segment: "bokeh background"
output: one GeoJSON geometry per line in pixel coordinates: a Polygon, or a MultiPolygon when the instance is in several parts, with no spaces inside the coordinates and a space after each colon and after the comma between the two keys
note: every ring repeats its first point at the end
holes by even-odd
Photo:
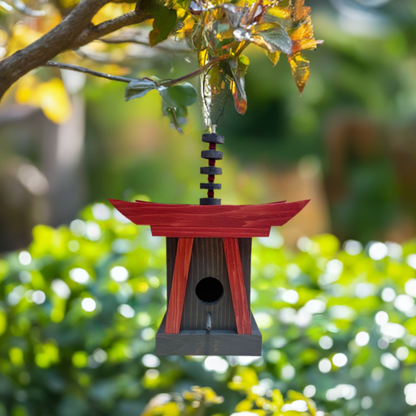
{"type": "MultiPolygon", "coordinates": [[[[192,106],[183,135],[176,132],[162,115],[160,99],[156,92],[126,103],[124,97],[125,85],[57,69],[42,69],[18,82],[0,105],[0,415],[65,415],[215,414],[315,414],[308,398],[317,402],[318,415],[416,415],[416,239],[416,2],[409,0],[309,0],[316,37],[326,42],[314,52],[309,52],[312,74],[301,98],[284,58],[274,69],[262,51],[247,49],[251,63],[246,78],[248,109],[244,118],[229,107],[216,130],[225,136],[222,188],[218,193],[224,204],[263,203],[270,201],[312,199],[302,213],[268,239],[256,239],[253,249],[253,310],[264,337],[263,357],[174,357],[159,359],[152,354],[155,334],[166,307],[164,240],[151,237],[149,230],[129,225],[107,204],[107,198],[131,200],[141,198],[157,202],[197,204],[203,193],[199,190],[200,176],[203,125],[200,105],[192,106]],[[283,412],[274,409],[279,404],[278,389],[286,396],[291,388],[299,393],[290,393],[283,412]],[[212,388],[224,401],[207,389],[190,392],[193,385],[212,388]]],[[[84,65],[110,73],[176,78],[197,68],[194,55],[178,51],[173,42],[152,50],[142,45],[108,46],[97,42],[83,49],[84,65]]],[[[14,28],[12,46],[5,30],[0,30],[0,55],[31,42],[47,23],[7,11],[0,3],[0,25],[14,28]]],[[[130,6],[112,5],[101,13],[108,18],[130,6]]]]}

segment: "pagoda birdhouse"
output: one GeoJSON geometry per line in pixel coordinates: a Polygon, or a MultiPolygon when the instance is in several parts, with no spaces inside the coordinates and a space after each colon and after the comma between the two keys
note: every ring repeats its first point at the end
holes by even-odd
{"type": "Polygon", "coordinates": [[[208,182],[200,187],[208,190],[208,198],[202,198],[199,205],[177,205],[153,203],[140,201],[130,202],[110,200],[114,207],[135,224],[151,226],[152,236],[166,236],[167,286],[167,310],[156,336],[156,355],[261,355],[262,337],[250,308],[251,252],[252,237],[269,237],[271,226],[282,226],[302,210],[308,201],[288,203],[284,201],[258,205],[220,205],[221,200],[214,197],[214,190],[222,187],[214,181],[215,176],[222,173],[221,168],[215,167],[215,161],[222,158],[222,152],[216,151],[216,145],[224,142],[224,138],[216,134],[205,134],[202,141],[210,143],[210,149],[202,152],[202,157],[208,160],[208,166],[201,168],[201,174],[208,174],[208,182]]]}

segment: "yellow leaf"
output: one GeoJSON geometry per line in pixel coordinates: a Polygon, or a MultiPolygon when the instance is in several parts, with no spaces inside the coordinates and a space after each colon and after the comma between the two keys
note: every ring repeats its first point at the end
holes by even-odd
{"type": "Polygon", "coordinates": [[[310,7],[308,7],[304,6],[304,4],[305,0],[292,0],[291,3],[292,8],[294,12],[293,20],[300,20],[302,19],[310,13],[310,7]]]}
{"type": "MultiPolygon", "coordinates": [[[[20,21],[13,26],[12,34],[9,42],[7,46],[7,56],[11,55],[17,51],[22,49],[31,44],[41,37],[44,34],[48,32],[57,25],[59,24],[62,19],[61,15],[57,9],[51,5],[47,5],[44,9],[46,13],[45,17],[41,19],[35,19],[36,23],[33,22],[29,23],[30,27],[27,26],[20,21]],[[36,26],[36,30],[32,29],[36,26]]],[[[23,20],[28,22],[31,20],[29,19],[23,20]]]]}
{"type": "Polygon", "coordinates": [[[309,78],[310,72],[309,65],[309,61],[304,58],[300,52],[289,58],[288,57],[293,77],[301,95],[307,82],[309,78]]]}
{"type": "Polygon", "coordinates": [[[10,40],[7,46],[7,56],[11,55],[17,51],[24,48],[38,39],[43,35],[41,33],[29,28],[21,23],[19,23],[14,26],[10,40]]]}
{"type": "Polygon", "coordinates": [[[284,400],[282,394],[279,390],[275,389],[272,393],[272,402],[280,409],[283,405],[284,404],[284,400]]]}
{"type": "Polygon", "coordinates": [[[239,412],[248,411],[252,409],[252,401],[250,400],[244,399],[236,405],[235,410],[237,412],[239,412]]]}
{"type": "Polygon", "coordinates": [[[56,123],[61,123],[67,120],[71,113],[71,105],[64,87],[62,80],[55,78],[40,85],[38,91],[41,109],[49,119],[56,123]]]}
{"type": "Polygon", "coordinates": [[[71,104],[62,81],[58,78],[53,78],[47,82],[41,83],[39,79],[32,75],[28,75],[20,80],[18,84],[15,97],[17,102],[20,104],[26,104],[41,108],[46,116],[55,123],[61,123],[66,121],[71,114],[71,104]]]}
{"type": "Polygon", "coordinates": [[[316,406],[314,402],[314,401],[300,393],[292,390],[291,389],[288,393],[288,398],[293,401],[298,400],[302,400],[306,402],[309,410],[312,416],[316,416],[316,406]]]}
{"type": "Polygon", "coordinates": [[[280,52],[273,52],[267,51],[267,54],[270,60],[273,64],[274,67],[278,62],[280,58],[280,52]]]}
{"type": "Polygon", "coordinates": [[[112,19],[122,15],[128,12],[134,8],[134,5],[130,4],[117,4],[113,3],[109,3],[102,7],[96,15],[92,18],[92,23],[96,25],[112,19]]]}
{"type": "Polygon", "coordinates": [[[267,412],[266,410],[258,409],[254,410],[251,410],[251,412],[260,416],[266,416],[267,412]]]}
{"type": "Polygon", "coordinates": [[[203,395],[204,399],[205,397],[205,402],[208,403],[218,404],[223,402],[223,397],[217,395],[212,388],[208,387],[204,387],[200,388],[201,387],[194,386],[191,390],[198,392],[203,395]]]}
{"type": "MultiPolygon", "coordinates": [[[[285,20],[289,19],[291,16],[291,12],[288,8],[272,7],[270,8],[269,8],[267,13],[272,16],[285,20]]],[[[275,3],[275,0],[267,0],[263,2],[265,6],[272,3],[275,3]]]]}
{"type": "Polygon", "coordinates": [[[266,407],[270,409],[271,407],[271,402],[263,397],[258,397],[255,401],[257,407],[261,409],[266,407]]]}
{"type": "Polygon", "coordinates": [[[315,49],[317,45],[322,43],[323,41],[319,40],[315,40],[314,37],[313,28],[310,16],[308,16],[304,21],[304,23],[291,33],[290,37],[293,43],[292,48],[292,55],[303,50],[311,49],[315,49]]]}
{"type": "Polygon", "coordinates": [[[15,96],[16,102],[23,105],[26,104],[31,104],[32,102],[33,92],[35,88],[38,84],[38,79],[33,75],[27,75],[19,80],[17,84],[17,88],[15,96]]]}
{"type": "Polygon", "coordinates": [[[243,368],[238,371],[237,375],[233,379],[228,385],[230,389],[235,390],[245,391],[251,393],[252,387],[258,385],[258,380],[256,372],[250,368],[243,368]]]}
{"type": "Polygon", "coordinates": [[[180,409],[178,404],[174,402],[168,402],[162,405],[158,396],[151,400],[145,409],[141,416],[180,416],[180,409]]]}

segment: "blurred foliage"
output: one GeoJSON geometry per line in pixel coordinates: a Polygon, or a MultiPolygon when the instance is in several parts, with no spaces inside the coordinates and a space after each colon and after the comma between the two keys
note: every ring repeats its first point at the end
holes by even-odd
{"type": "Polygon", "coordinates": [[[254,239],[252,259],[252,308],[263,337],[263,357],[156,357],[153,353],[155,335],[166,307],[165,268],[165,249],[162,238],[153,238],[147,228],[135,226],[107,205],[99,203],[86,208],[81,218],[57,229],[41,225],[33,229],[33,242],[27,250],[10,253],[0,260],[0,414],[16,416],[47,415],[61,416],[72,415],[171,415],[180,414],[209,415],[301,415],[364,416],[413,415],[411,405],[415,405],[416,323],[416,241],[403,244],[372,242],[364,249],[357,241],[348,241],[342,250],[336,237],[328,235],[299,239],[297,252],[289,252],[283,246],[282,238],[275,229],[270,237],[254,239]]]}

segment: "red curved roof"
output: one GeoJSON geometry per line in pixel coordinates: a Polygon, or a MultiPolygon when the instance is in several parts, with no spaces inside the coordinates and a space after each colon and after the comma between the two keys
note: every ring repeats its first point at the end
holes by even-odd
{"type": "Polygon", "coordinates": [[[185,205],[163,204],[140,201],[132,202],[110,199],[111,204],[122,214],[137,225],[151,225],[152,236],[181,237],[229,237],[233,238],[254,237],[265,237],[269,236],[271,226],[279,226],[283,225],[300,212],[309,201],[307,200],[290,203],[284,201],[257,205],[185,205]]]}

